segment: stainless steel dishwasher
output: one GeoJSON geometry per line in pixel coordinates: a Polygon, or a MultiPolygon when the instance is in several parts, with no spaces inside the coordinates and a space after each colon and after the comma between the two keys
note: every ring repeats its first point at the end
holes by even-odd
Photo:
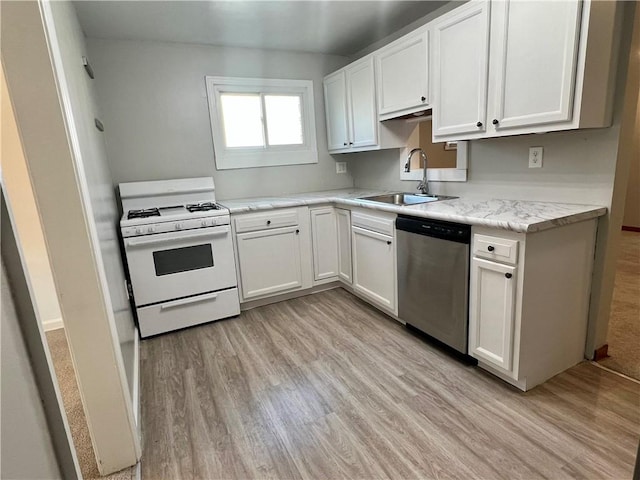
{"type": "Polygon", "coordinates": [[[467,354],[469,262],[471,230],[471,226],[449,222],[400,216],[396,220],[397,243],[399,318],[403,321],[463,354],[467,354]]]}

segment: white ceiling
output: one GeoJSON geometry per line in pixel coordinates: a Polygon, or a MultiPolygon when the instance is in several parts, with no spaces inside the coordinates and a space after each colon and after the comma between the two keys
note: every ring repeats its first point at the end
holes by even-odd
{"type": "Polygon", "coordinates": [[[288,50],[343,55],[351,55],[444,5],[446,1],[402,1],[398,0],[376,1],[329,1],[325,0],[307,1],[282,0],[250,1],[239,0],[209,1],[76,1],[75,6],[84,32],[89,37],[180,42],[254,48],[288,50]]]}

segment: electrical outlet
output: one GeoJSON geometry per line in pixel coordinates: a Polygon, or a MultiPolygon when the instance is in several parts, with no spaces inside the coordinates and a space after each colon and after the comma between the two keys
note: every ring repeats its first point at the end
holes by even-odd
{"type": "Polygon", "coordinates": [[[336,173],[338,174],[347,173],[347,163],[345,162],[336,162],[336,173]]]}
{"type": "Polygon", "coordinates": [[[529,168],[542,168],[543,164],[543,147],[530,147],[529,152],[529,168]]]}

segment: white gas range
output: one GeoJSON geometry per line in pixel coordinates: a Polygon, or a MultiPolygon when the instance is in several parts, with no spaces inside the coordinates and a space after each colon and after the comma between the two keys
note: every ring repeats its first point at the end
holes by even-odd
{"type": "Polygon", "coordinates": [[[236,315],[240,313],[235,263],[231,235],[229,210],[215,203],[215,186],[211,177],[174,180],[124,183],[119,185],[123,214],[120,225],[141,337],[146,337],[236,315]]]}

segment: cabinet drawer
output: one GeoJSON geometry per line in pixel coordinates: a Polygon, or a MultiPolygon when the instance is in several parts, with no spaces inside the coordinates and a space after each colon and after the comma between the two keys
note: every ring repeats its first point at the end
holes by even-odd
{"type": "Polygon", "coordinates": [[[298,225],[298,214],[297,210],[275,210],[266,212],[245,215],[235,218],[235,225],[236,233],[239,233],[276,228],[298,225]]]}
{"type": "Polygon", "coordinates": [[[352,225],[377,232],[385,235],[392,236],[394,235],[394,229],[395,219],[373,216],[357,212],[353,212],[351,217],[352,221],[352,225]]]}
{"type": "Polygon", "coordinates": [[[237,287],[227,290],[195,296],[140,308],[137,309],[141,337],[146,337],[162,333],[237,315],[240,313],[238,293],[237,287]]]}
{"type": "Polygon", "coordinates": [[[511,264],[516,264],[518,257],[518,241],[514,240],[497,237],[475,234],[473,241],[473,252],[474,256],[480,257],[511,264]]]}

